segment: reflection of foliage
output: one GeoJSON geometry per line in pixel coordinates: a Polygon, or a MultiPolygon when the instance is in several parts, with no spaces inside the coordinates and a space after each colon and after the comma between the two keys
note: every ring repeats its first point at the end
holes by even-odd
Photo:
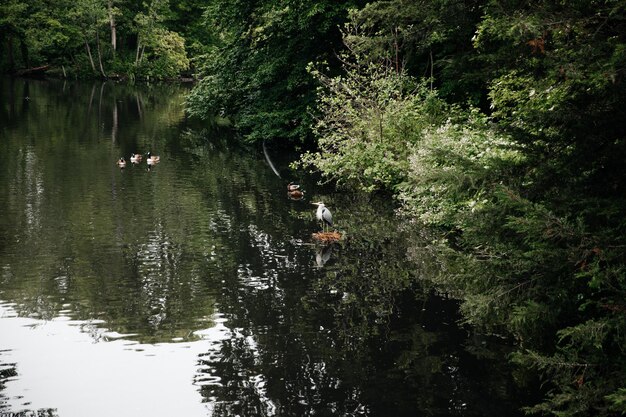
{"type": "Polygon", "coordinates": [[[180,95],[163,99],[165,93],[177,92],[170,86],[161,90],[116,88],[113,93],[106,85],[59,95],[49,94],[47,88],[61,88],[62,84],[30,83],[17,85],[28,89],[23,93],[32,97],[30,105],[15,109],[10,106],[27,102],[20,96],[6,107],[8,120],[21,119],[18,131],[8,130],[1,154],[3,173],[10,180],[1,182],[12,189],[3,211],[10,214],[0,226],[7,237],[0,254],[6,267],[2,276],[6,297],[20,301],[16,308],[21,314],[50,319],[57,316],[61,310],[69,310],[78,318],[104,318],[112,329],[121,333],[135,333],[142,342],[192,338],[192,331],[209,325],[214,306],[205,279],[206,264],[202,256],[195,256],[188,262],[189,254],[203,254],[207,243],[220,247],[219,241],[209,242],[188,232],[196,227],[211,228],[210,218],[201,217],[203,200],[200,194],[178,188],[175,176],[154,177],[122,174],[111,164],[119,155],[142,150],[163,148],[166,144],[168,129],[182,119],[180,95]],[[84,106],[51,106],[48,102],[53,96],[57,100],[84,100],[84,106]],[[110,135],[114,147],[98,140],[103,135],[110,135]],[[45,132],[49,140],[40,140],[41,134],[30,133],[35,128],[45,132]],[[24,144],[21,138],[30,135],[35,138],[30,146],[24,144]],[[49,114],[55,108],[68,113],[57,115],[49,114]],[[118,149],[117,139],[125,149],[118,149]],[[181,263],[187,273],[180,273],[181,263]]]}
{"type": "Polygon", "coordinates": [[[63,313],[77,319],[102,318],[111,329],[148,342],[191,338],[188,332],[211,325],[216,304],[231,331],[228,339],[215,343],[201,359],[197,381],[205,398],[215,404],[215,415],[257,415],[273,411],[285,415],[350,415],[385,414],[392,408],[399,415],[449,415],[452,403],[456,414],[472,415],[462,404],[476,404],[476,410],[497,409],[491,414],[506,414],[509,405],[493,401],[511,396],[506,387],[507,373],[501,366],[501,347],[484,345],[455,325],[457,304],[425,293],[419,289],[420,273],[406,259],[407,241],[414,239],[398,226],[391,204],[384,199],[362,195],[319,195],[325,192],[308,183],[306,197],[323,199],[333,211],[338,229],[348,238],[334,248],[323,268],[312,268],[316,248],[303,243],[318,228],[307,200],[296,202],[287,199],[284,184],[260,160],[232,149],[210,134],[178,133],[181,120],[174,89],[165,91],[166,101],[158,90],[120,90],[112,96],[106,86],[81,92],[86,114],[55,105],[82,136],[66,131],[62,116],[44,118],[38,125],[33,117],[42,114],[36,99],[51,100],[36,82],[30,85],[30,104],[17,99],[2,108],[1,117],[22,118],[27,124],[3,123],[8,139],[0,145],[0,187],[9,200],[0,200],[5,215],[0,220],[0,263],[10,266],[2,271],[3,296],[17,303],[19,313],[51,318],[63,313]],[[162,153],[163,162],[148,173],[143,165],[120,172],[112,163],[121,154],[149,150],[162,153]],[[34,129],[47,129],[49,139],[43,141],[34,129]],[[124,126],[115,131],[115,108],[124,126]],[[34,138],[28,146],[22,142],[22,136],[34,138]]]}
{"type": "Polygon", "coordinates": [[[321,298],[327,306],[333,306],[334,316],[343,323],[337,324],[337,328],[353,329],[363,325],[360,335],[347,336],[346,339],[362,340],[365,335],[378,333],[377,324],[385,323],[394,311],[394,299],[404,290],[409,288],[414,279],[404,258],[404,237],[399,231],[393,216],[382,214],[392,212],[390,206],[385,207],[383,202],[363,197],[341,196],[335,198],[334,205],[350,209],[339,211],[341,228],[346,231],[347,240],[336,248],[338,254],[321,279],[314,284],[312,297],[307,297],[308,303],[316,304],[321,298]]]}
{"type": "MultiPolygon", "coordinates": [[[[5,362],[0,362],[0,393],[4,389],[6,381],[10,378],[17,376],[17,371],[15,365],[10,365],[3,363],[5,362]]],[[[0,411],[2,408],[2,403],[0,399],[0,411]]]]}
{"type": "MultiPolygon", "coordinates": [[[[201,372],[197,378],[205,398],[215,404],[215,415],[263,415],[275,412],[281,415],[383,415],[394,409],[394,415],[413,415],[419,410],[431,415],[449,415],[450,398],[460,414],[467,413],[464,403],[482,404],[476,409],[493,411],[494,415],[502,411],[493,399],[511,395],[507,382],[507,371],[494,364],[503,362],[497,344],[490,348],[480,339],[468,340],[465,331],[456,326],[456,304],[424,294],[417,304],[414,298],[416,276],[406,258],[406,236],[399,230],[390,206],[381,199],[350,195],[326,195],[321,198],[331,207],[348,239],[335,247],[324,268],[319,268],[312,282],[302,282],[301,251],[292,254],[271,236],[258,236],[260,259],[253,255],[245,273],[240,272],[240,283],[227,283],[222,306],[230,319],[231,337],[201,358],[201,372]],[[476,378],[471,370],[481,366],[481,360],[493,361],[493,366],[476,378]],[[492,352],[492,358],[480,359],[472,353],[479,350],[492,352]],[[277,261],[283,253],[288,257],[284,264],[277,261]],[[447,325],[440,324],[445,316],[452,322],[447,325]],[[485,384],[481,378],[490,379],[493,384],[485,384]],[[486,405],[483,395],[493,404],[486,405]]],[[[316,227],[314,218],[294,215],[299,223],[306,220],[316,227]]],[[[309,230],[295,230],[304,236],[310,236],[309,230]]],[[[307,249],[310,259],[314,251],[307,249]]]]}

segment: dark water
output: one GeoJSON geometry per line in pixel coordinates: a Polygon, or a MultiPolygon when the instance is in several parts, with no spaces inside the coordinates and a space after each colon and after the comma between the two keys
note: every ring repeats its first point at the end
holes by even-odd
{"type": "Polygon", "coordinates": [[[516,415],[517,401],[506,359],[507,347],[459,326],[456,304],[420,286],[422,270],[407,260],[407,236],[388,201],[364,195],[347,195],[317,186],[313,180],[289,171],[280,155],[273,153],[282,178],[277,178],[260,151],[238,151],[215,128],[202,134],[187,126],[182,109],[186,89],[176,86],[130,87],[122,85],[2,80],[0,116],[0,415],[47,413],[65,416],[489,416],[516,415]],[[310,202],[321,200],[328,205],[345,240],[333,246],[315,245],[310,235],[318,229],[310,202]],[[136,151],[161,155],[161,162],[149,171],[145,163],[118,169],[115,160],[136,151]],[[299,202],[286,198],[286,183],[298,179],[307,193],[299,202]]]}

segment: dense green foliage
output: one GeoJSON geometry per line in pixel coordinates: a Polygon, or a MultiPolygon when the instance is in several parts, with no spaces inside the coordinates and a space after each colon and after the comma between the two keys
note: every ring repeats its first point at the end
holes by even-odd
{"type": "Polygon", "coordinates": [[[623,167],[626,154],[626,2],[622,0],[443,0],[313,1],[291,0],[184,1],[171,6],[164,0],[138,5],[127,0],[56,2],[6,0],[0,7],[2,67],[9,70],[45,63],[67,66],[73,73],[105,76],[112,71],[147,77],[174,76],[188,66],[187,47],[201,79],[188,99],[188,114],[202,118],[227,116],[247,141],[282,139],[295,146],[313,135],[319,146],[303,156],[300,165],[320,171],[325,178],[353,188],[393,192],[408,223],[430,228],[432,245],[411,248],[415,261],[422,264],[436,287],[461,299],[465,319],[477,327],[514,338],[518,350],[512,358],[524,373],[534,369],[544,377],[545,399],[527,410],[556,416],[626,414],[626,240],[626,175],[623,167]],[[104,39],[114,15],[121,38],[118,53],[104,39]]]}
{"type": "Polygon", "coordinates": [[[625,412],[626,347],[626,256],[626,208],[623,165],[626,149],[626,133],[624,129],[626,20],[624,1],[560,2],[483,2],[478,15],[472,5],[455,30],[447,25],[451,10],[460,11],[465,2],[427,2],[430,7],[411,10],[400,0],[374,2],[354,13],[343,37],[352,59],[345,59],[345,75],[331,77],[312,72],[322,83],[317,104],[321,114],[314,127],[321,149],[304,155],[301,164],[322,171],[323,176],[358,188],[395,191],[407,220],[431,227],[431,245],[416,245],[410,252],[438,288],[463,300],[462,309],[466,321],[487,331],[514,337],[518,351],[511,357],[520,368],[520,384],[533,379],[523,375],[534,369],[544,378],[545,399],[527,408],[529,412],[558,415],[616,415],[625,412]],[[463,48],[459,34],[474,33],[472,51],[463,48]],[[480,106],[481,110],[461,102],[467,99],[480,106]],[[448,50],[448,57],[436,54],[448,50]]]}
{"type": "Polygon", "coordinates": [[[192,115],[206,118],[214,114],[228,115],[248,140],[253,141],[278,138],[301,141],[308,136],[311,119],[308,109],[315,102],[315,89],[314,84],[306,69],[309,62],[321,60],[333,60],[333,55],[341,45],[341,40],[338,25],[343,22],[349,6],[355,2],[336,2],[331,0],[245,1],[211,0],[205,14],[211,38],[217,40],[208,54],[199,60],[201,81],[189,99],[189,110],[192,115]]]}
{"type": "Polygon", "coordinates": [[[323,116],[317,119],[314,129],[321,152],[307,153],[301,158],[303,163],[316,165],[325,175],[338,182],[358,182],[363,189],[390,188],[405,182],[408,171],[408,157],[413,147],[420,143],[424,129],[441,123],[446,117],[446,104],[424,85],[411,78],[374,64],[354,62],[348,67],[345,75],[329,78],[317,70],[311,71],[332,94],[321,94],[318,109],[323,116]]]}
{"type": "Polygon", "coordinates": [[[33,67],[51,66],[50,71],[64,77],[126,77],[146,79],[176,77],[189,68],[186,43],[195,54],[201,52],[205,48],[199,30],[201,9],[199,0],[186,0],[171,6],[167,0],[153,0],[146,2],[131,0],[119,0],[35,1],[7,0],[0,5],[0,71],[14,73],[33,67]]]}

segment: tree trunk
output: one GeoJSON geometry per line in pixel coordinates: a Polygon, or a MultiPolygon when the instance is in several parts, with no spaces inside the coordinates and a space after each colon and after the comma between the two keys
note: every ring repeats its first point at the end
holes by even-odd
{"type": "Polygon", "coordinates": [[[430,89],[432,92],[433,88],[433,70],[434,64],[432,50],[431,48],[430,53],[431,68],[430,75],[430,89]]]}
{"type": "Polygon", "coordinates": [[[116,37],[116,26],[115,17],[113,11],[113,0],[109,0],[108,3],[109,19],[110,23],[111,37],[111,44],[113,55],[113,57],[115,57],[116,51],[116,46],[117,42],[116,37]]]}
{"type": "Polygon", "coordinates": [[[399,73],[399,54],[398,35],[398,27],[396,27],[395,30],[394,37],[395,57],[395,65],[396,75],[400,74],[399,73]]]}
{"type": "Polygon", "coordinates": [[[107,77],[103,68],[101,51],[98,30],[96,30],[96,41],[98,57],[99,65],[101,74],[103,78],[107,78],[107,77]]]}
{"type": "Polygon", "coordinates": [[[103,93],[105,85],[105,81],[101,81],[100,86],[100,91],[98,109],[98,125],[100,126],[103,124],[101,123],[102,117],[102,109],[103,93]]]}
{"type": "Polygon", "coordinates": [[[78,61],[77,63],[76,56],[72,53],[70,53],[70,57],[72,65],[74,68],[74,76],[76,80],[78,78],[79,66],[78,61]]]}
{"type": "Polygon", "coordinates": [[[135,65],[137,66],[139,63],[139,57],[141,46],[140,41],[138,36],[137,43],[136,56],[135,65]]]}
{"type": "Polygon", "coordinates": [[[88,55],[92,68],[93,72],[95,73],[97,72],[96,69],[91,52],[89,45],[89,44],[86,39],[84,41],[88,55]]]}

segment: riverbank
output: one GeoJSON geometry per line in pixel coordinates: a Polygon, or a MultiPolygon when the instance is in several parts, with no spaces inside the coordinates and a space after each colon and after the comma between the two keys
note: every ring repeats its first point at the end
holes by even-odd
{"type": "Polygon", "coordinates": [[[23,78],[46,79],[57,79],[78,81],[93,80],[107,81],[126,82],[162,82],[194,84],[199,80],[189,75],[182,75],[178,77],[146,78],[137,78],[128,74],[109,73],[106,77],[99,76],[89,77],[78,77],[80,76],[69,77],[64,69],[47,65],[42,66],[20,69],[12,73],[7,73],[3,76],[10,77],[23,78]]]}

